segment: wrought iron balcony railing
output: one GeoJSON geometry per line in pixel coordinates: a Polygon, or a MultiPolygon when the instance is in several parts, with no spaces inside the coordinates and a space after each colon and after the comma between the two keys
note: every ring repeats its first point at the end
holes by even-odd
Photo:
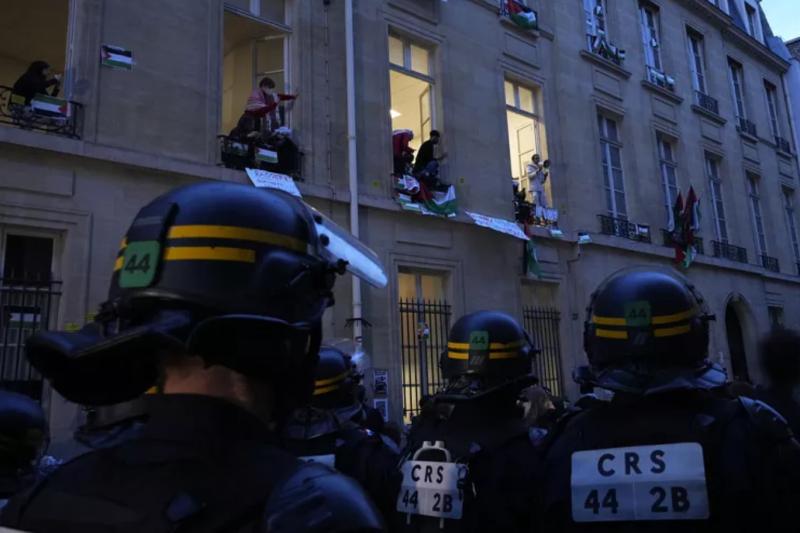
{"type": "MultiPolygon", "coordinates": [[[[662,233],[663,245],[667,247],[674,247],[674,242],[672,232],[666,229],[662,229],[662,233]]],[[[698,254],[703,255],[704,253],[704,243],[702,238],[694,237],[694,243],[695,249],[698,254]]]]}
{"type": "Polygon", "coordinates": [[[761,263],[764,268],[773,272],[780,272],[779,262],[778,259],[761,253],[760,257],[761,263]]]}
{"type": "Polygon", "coordinates": [[[712,241],[713,251],[714,257],[719,257],[743,263],[748,263],[747,251],[745,248],[718,241],[712,241]]]}
{"type": "Polygon", "coordinates": [[[61,135],[73,138],[80,138],[83,118],[83,107],[80,103],[44,95],[36,95],[27,104],[24,97],[13,93],[12,87],[0,86],[0,123],[10,124],[19,128],[39,131],[61,135]]]}
{"type": "Polygon", "coordinates": [[[755,137],[757,136],[757,129],[755,123],[754,123],[747,119],[739,116],[738,121],[737,130],[741,133],[745,133],[755,137]]]}
{"type": "Polygon", "coordinates": [[[708,111],[718,115],[719,113],[718,101],[714,98],[700,91],[695,91],[696,101],[698,106],[708,111]]]}
{"type": "Polygon", "coordinates": [[[791,152],[791,146],[788,140],[780,136],[775,136],[775,140],[778,150],[788,154],[792,153],[791,152]]]}
{"type": "Polygon", "coordinates": [[[601,233],[607,235],[611,235],[629,239],[635,241],[651,243],[650,227],[646,225],[638,224],[630,222],[622,218],[603,215],[598,215],[601,225],[601,233]]]}

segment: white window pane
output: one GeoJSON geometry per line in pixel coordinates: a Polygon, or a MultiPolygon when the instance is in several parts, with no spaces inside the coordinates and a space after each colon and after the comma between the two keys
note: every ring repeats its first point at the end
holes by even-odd
{"type": "Polygon", "coordinates": [[[505,81],[504,83],[505,101],[508,106],[516,106],[516,103],[514,93],[514,86],[510,81],[505,81]]]}
{"type": "Polygon", "coordinates": [[[430,53],[426,49],[413,44],[410,45],[411,51],[411,62],[410,69],[416,72],[427,75],[430,73],[429,57],[430,53]]]}
{"type": "Polygon", "coordinates": [[[610,119],[606,119],[606,123],[608,132],[608,138],[613,141],[618,141],[618,132],[617,125],[615,121],[610,119]]]}
{"type": "Polygon", "coordinates": [[[404,66],[404,59],[403,42],[399,39],[393,36],[389,36],[389,57],[390,63],[400,66],[404,66]]]}
{"type": "Polygon", "coordinates": [[[393,130],[400,129],[408,129],[413,132],[414,138],[409,144],[416,151],[424,140],[424,136],[431,128],[430,119],[432,112],[430,105],[430,95],[431,85],[424,81],[391,69],[390,74],[391,117],[393,130]]]}
{"type": "Polygon", "coordinates": [[[519,106],[522,110],[530,113],[534,113],[534,105],[533,92],[529,89],[522,87],[518,87],[519,95],[519,106]]]}

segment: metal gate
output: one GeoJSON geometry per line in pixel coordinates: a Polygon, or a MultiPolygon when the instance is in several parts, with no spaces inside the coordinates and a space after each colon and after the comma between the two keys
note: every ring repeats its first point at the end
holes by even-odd
{"type": "Polygon", "coordinates": [[[410,422],[411,417],[420,412],[419,402],[425,396],[434,394],[443,384],[439,363],[440,354],[446,350],[451,316],[451,307],[446,301],[433,301],[412,299],[406,300],[400,299],[400,318],[403,412],[404,421],[410,422]]]}
{"type": "Polygon", "coordinates": [[[556,396],[563,396],[564,391],[560,342],[559,334],[560,312],[554,308],[540,307],[524,307],[523,312],[525,329],[533,336],[534,344],[540,351],[535,360],[535,371],[542,385],[546,387],[556,396]]]}
{"type": "Polygon", "coordinates": [[[40,401],[42,390],[42,377],[29,365],[25,356],[25,342],[31,334],[40,329],[49,329],[55,325],[61,286],[61,281],[35,281],[0,278],[0,388],[21,392],[40,401]]]}

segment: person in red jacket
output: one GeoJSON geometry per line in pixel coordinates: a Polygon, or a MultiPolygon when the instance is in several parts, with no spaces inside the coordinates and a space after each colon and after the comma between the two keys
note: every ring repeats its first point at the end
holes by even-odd
{"type": "Polygon", "coordinates": [[[282,126],[281,121],[278,115],[278,108],[286,101],[292,101],[296,99],[298,95],[284,94],[275,92],[276,83],[271,78],[265,77],[260,81],[259,85],[251,94],[248,98],[246,106],[245,113],[258,119],[268,118],[268,124],[258,124],[258,130],[271,132],[282,126]]]}

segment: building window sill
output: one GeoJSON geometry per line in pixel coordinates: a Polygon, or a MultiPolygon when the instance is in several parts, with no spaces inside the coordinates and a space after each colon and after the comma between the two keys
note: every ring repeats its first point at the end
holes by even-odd
{"type": "Polygon", "coordinates": [[[586,50],[581,50],[580,55],[585,59],[612,72],[625,79],[630,78],[632,74],[631,72],[611,61],[603,58],[586,50]]]}
{"type": "Polygon", "coordinates": [[[679,105],[683,102],[683,98],[666,89],[655,84],[647,80],[642,80],[641,82],[642,86],[651,91],[665,98],[675,104],[679,105]]]}
{"type": "Polygon", "coordinates": [[[740,130],[738,133],[743,139],[754,144],[755,144],[759,142],[759,138],[750,134],[740,130]]]}
{"type": "Polygon", "coordinates": [[[692,110],[697,113],[704,116],[717,123],[717,125],[724,126],[728,121],[721,116],[707,109],[696,104],[691,105],[692,110]]]}

